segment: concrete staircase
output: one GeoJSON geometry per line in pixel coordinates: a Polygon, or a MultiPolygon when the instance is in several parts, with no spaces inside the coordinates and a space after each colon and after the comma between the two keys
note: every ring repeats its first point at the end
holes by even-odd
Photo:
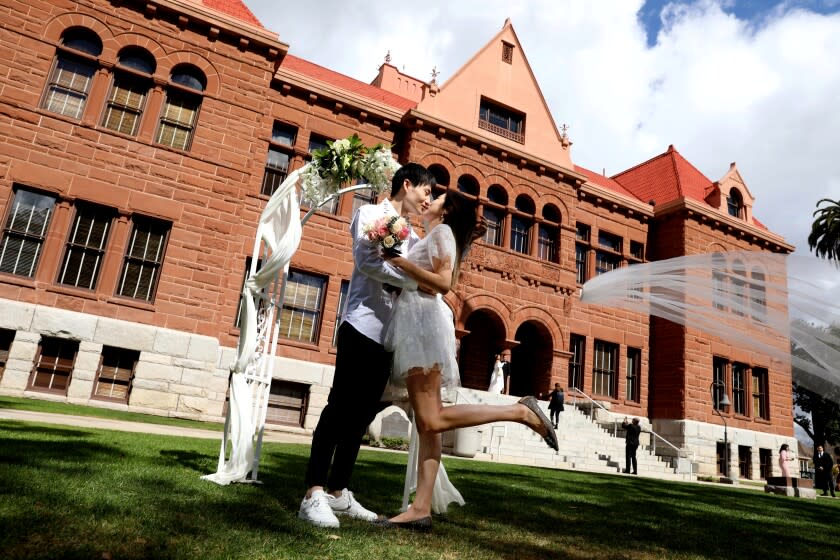
{"type": "MultiPolygon", "coordinates": [[[[556,432],[560,450],[556,452],[549,448],[537,434],[523,425],[507,422],[495,423],[473,428],[481,432],[479,450],[475,458],[506,463],[580,470],[591,472],[620,473],[624,466],[625,454],[625,441],[619,425],[618,437],[612,436],[613,425],[603,426],[591,420],[584,410],[573,404],[567,403],[561,415],[556,432]]],[[[637,451],[638,469],[640,476],[676,480],[696,480],[696,475],[676,472],[671,459],[654,455],[649,446],[641,445],[637,451]]],[[[491,394],[483,391],[459,388],[457,404],[511,404],[517,402],[518,397],[491,394]]],[[[450,434],[448,438],[444,438],[444,446],[456,449],[458,434],[450,434]]],[[[547,402],[540,402],[544,412],[548,415],[547,402]]]]}

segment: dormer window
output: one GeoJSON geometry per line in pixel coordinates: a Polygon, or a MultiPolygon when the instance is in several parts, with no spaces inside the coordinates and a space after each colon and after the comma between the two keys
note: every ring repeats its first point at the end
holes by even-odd
{"type": "Polygon", "coordinates": [[[525,114],[502,106],[486,99],[482,98],[480,106],[478,127],[488,131],[519,143],[524,144],[525,114]]]}
{"type": "Polygon", "coordinates": [[[727,206],[729,215],[738,218],[744,218],[744,207],[743,200],[739,192],[733,188],[730,192],[727,198],[727,206]]]}

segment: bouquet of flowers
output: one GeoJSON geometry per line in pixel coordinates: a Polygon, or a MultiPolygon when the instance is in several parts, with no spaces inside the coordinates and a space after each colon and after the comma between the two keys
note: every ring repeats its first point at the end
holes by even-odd
{"type": "Polygon", "coordinates": [[[372,190],[378,194],[389,188],[394,174],[400,167],[393,157],[389,146],[378,144],[372,147],[366,147],[359,137],[355,134],[348,138],[327,142],[327,148],[314,151],[312,160],[301,174],[301,188],[305,197],[316,207],[345,186],[360,180],[366,182],[372,190]]]}
{"type": "Polygon", "coordinates": [[[409,224],[406,219],[397,215],[388,215],[377,219],[363,226],[363,232],[369,242],[378,244],[384,252],[395,253],[410,234],[409,224]]]}

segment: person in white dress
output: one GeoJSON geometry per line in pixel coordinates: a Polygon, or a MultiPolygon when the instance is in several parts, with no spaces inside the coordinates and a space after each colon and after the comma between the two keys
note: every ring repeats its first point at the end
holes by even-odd
{"type": "Polygon", "coordinates": [[[491,375],[490,384],[488,388],[488,392],[494,394],[501,394],[504,389],[504,380],[503,363],[499,354],[495,354],[495,361],[491,375]]]}
{"type": "Polygon", "coordinates": [[[461,260],[474,240],[483,234],[484,226],[478,223],[474,206],[459,193],[451,191],[435,200],[422,215],[427,235],[410,249],[406,257],[383,255],[389,262],[417,281],[418,285],[436,295],[413,289],[403,289],[396,303],[385,337],[385,347],[394,352],[391,382],[394,386],[406,386],[410,403],[414,410],[419,438],[419,456],[415,499],[408,510],[388,520],[378,521],[379,525],[430,531],[432,497],[441,457],[441,432],[498,421],[511,421],[526,425],[542,436],[550,447],[557,450],[557,438],[549,420],[540,409],[534,397],[525,397],[516,404],[499,406],[483,405],[442,406],[441,389],[459,386],[460,377],[455,352],[454,316],[442,297],[455,285],[461,260]]]}

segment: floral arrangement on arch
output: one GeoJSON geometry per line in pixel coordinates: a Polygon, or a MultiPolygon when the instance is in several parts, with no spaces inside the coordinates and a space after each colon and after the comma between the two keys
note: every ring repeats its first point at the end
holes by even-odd
{"type": "Polygon", "coordinates": [[[370,147],[365,146],[356,133],[351,137],[327,142],[327,147],[313,152],[312,160],[302,172],[300,184],[304,195],[315,207],[319,206],[331,196],[337,193],[340,189],[360,180],[366,182],[370,188],[378,194],[390,188],[394,173],[401,167],[393,157],[389,146],[380,144],[370,147]]]}

